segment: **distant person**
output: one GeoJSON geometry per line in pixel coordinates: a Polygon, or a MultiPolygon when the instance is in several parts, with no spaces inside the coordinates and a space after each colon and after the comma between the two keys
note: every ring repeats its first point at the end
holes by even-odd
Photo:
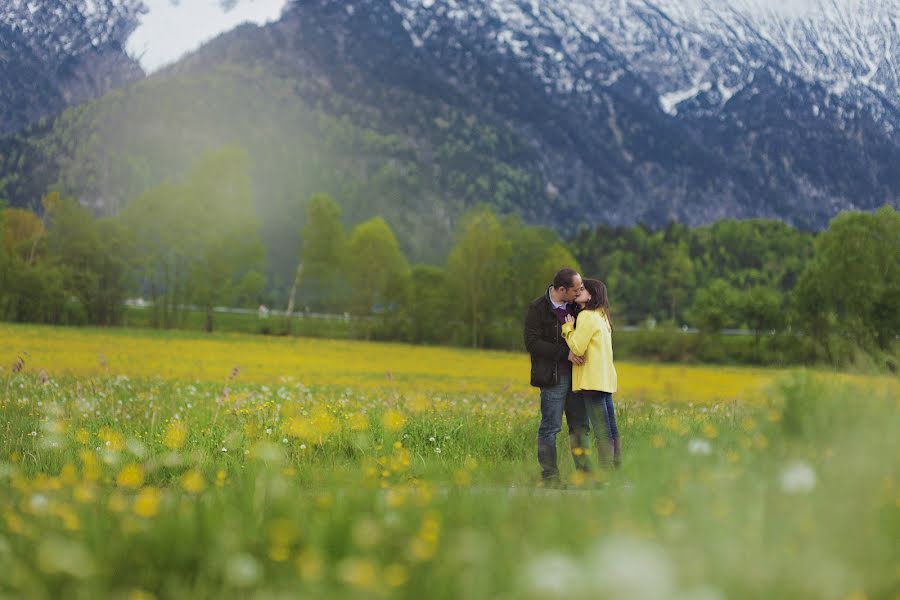
{"type": "Polygon", "coordinates": [[[573,354],[584,359],[573,367],[572,388],[583,401],[590,419],[601,466],[619,466],[621,458],[620,438],[618,432],[612,395],[617,391],[617,373],[613,362],[612,329],[607,289],[603,282],[593,279],[583,279],[583,286],[575,299],[580,309],[576,317],[568,316],[562,328],[563,336],[573,354]]]}
{"type": "Polygon", "coordinates": [[[258,308],[258,315],[259,319],[267,319],[269,316],[269,311],[268,307],[264,304],[260,304],[258,308]]]}
{"type": "Polygon", "coordinates": [[[559,483],[559,473],[557,463],[556,436],[562,429],[562,416],[565,411],[569,432],[569,440],[576,468],[587,471],[589,462],[583,452],[590,427],[583,400],[572,393],[572,364],[582,364],[583,360],[571,352],[562,335],[562,327],[568,317],[574,317],[577,309],[573,301],[583,289],[581,277],[574,269],[566,268],[556,273],[552,283],[543,295],[536,299],[529,305],[524,324],[524,342],[531,358],[531,385],[540,388],[541,418],[537,439],[537,455],[543,482],[550,485],[559,483]]]}

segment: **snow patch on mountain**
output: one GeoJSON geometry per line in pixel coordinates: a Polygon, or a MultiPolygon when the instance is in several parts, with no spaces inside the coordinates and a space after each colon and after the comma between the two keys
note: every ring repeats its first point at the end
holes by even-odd
{"type": "Polygon", "coordinates": [[[564,93],[613,84],[626,68],[654,87],[662,110],[675,115],[681,105],[702,96],[707,110],[721,109],[767,65],[810,83],[820,84],[830,93],[878,113],[886,102],[900,111],[900,0],[837,0],[829,3],[797,0],[549,0],[392,0],[391,5],[398,14],[416,47],[423,48],[442,22],[449,22],[464,32],[486,35],[495,42],[499,51],[524,59],[548,87],[564,93]]]}

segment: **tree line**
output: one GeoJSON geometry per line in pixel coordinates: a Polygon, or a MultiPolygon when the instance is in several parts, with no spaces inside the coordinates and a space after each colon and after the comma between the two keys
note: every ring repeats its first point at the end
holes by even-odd
{"type": "MultiPolygon", "coordinates": [[[[41,213],[7,207],[0,212],[0,319],[9,321],[112,326],[122,324],[125,298],[135,295],[151,299],[151,325],[165,329],[184,326],[188,305],[202,307],[208,332],[215,328],[214,306],[226,305],[286,307],[291,312],[349,313],[360,318],[360,335],[371,339],[519,349],[522,317],[528,302],[544,291],[557,268],[571,266],[608,283],[615,324],[652,327],[672,335],[647,339],[646,345],[659,345],[684,326],[699,328],[696,344],[724,348],[721,330],[736,328],[753,330],[752,351],[758,359],[777,348],[792,348],[794,362],[846,363],[860,353],[894,365],[900,328],[900,216],[888,205],[874,213],[843,213],[834,219],[827,230],[815,235],[772,220],[724,221],[693,229],[674,223],[658,231],[645,226],[584,228],[566,242],[548,228],[525,225],[517,216],[497,215],[488,207],[473,207],[456,223],[454,240],[443,264],[410,264],[390,225],[379,216],[348,228],[339,204],[327,194],[314,195],[306,201],[295,277],[289,293],[271,284],[259,220],[254,209],[249,157],[241,148],[229,147],[202,157],[180,181],[163,183],[129,202],[118,215],[99,218],[75,201],[51,192],[43,198],[41,213]]],[[[264,328],[273,334],[288,330],[287,323],[274,322],[264,328]]]]}

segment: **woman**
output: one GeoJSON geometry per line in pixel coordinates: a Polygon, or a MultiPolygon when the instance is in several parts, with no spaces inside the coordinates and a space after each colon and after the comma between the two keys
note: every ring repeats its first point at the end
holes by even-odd
{"type": "Polygon", "coordinates": [[[608,466],[612,455],[612,464],[618,468],[620,461],[620,446],[612,396],[617,390],[617,374],[614,366],[611,338],[612,326],[606,285],[594,279],[583,279],[583,289],[574,300],[582,309],[576,319],[568,316],[561,332],[573,354],[583,357],[585,361],[583,365],[573,365],[572,390],[579,393],[584,399],[594,433],[601,465],[608,466]],[[603,430],[607,434],[603,440],[603,430]]]}

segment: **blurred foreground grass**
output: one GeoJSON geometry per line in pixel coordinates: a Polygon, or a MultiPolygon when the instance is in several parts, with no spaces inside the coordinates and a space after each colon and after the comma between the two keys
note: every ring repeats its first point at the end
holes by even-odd
{"type": "Polygon", "coordinates": [[[354,343],[0,326],[0,423],[0,596],[39,598],[319,597],[324,598],[420,597],[439,598],[894,598],[899,585],[900,510],[898,380],[805,373],[622,365],[623,392],[616,397],[625,453],[622,470],[584,477],[572,470],[563,435],[559,451],[567,490],[538,488],[534,441],[538,418],[537,395],[526,388],[527,358],[520,355],[354,343]]]}

